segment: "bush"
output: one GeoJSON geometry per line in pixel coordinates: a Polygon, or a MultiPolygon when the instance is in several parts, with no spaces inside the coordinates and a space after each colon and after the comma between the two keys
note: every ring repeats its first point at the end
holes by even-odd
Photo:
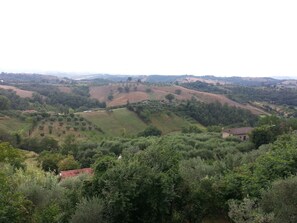
{"type": "Polygon", "coordinates": [[[50,120],[51,122],[55,122],[56,120],[56,118],[55,117],[51,117],[50,120]]]}
{"type": "Polygon", "coordinates": [[[221,132],[222,131],[222,127],[220,126],[210,125],[212,126],[208,126],[207,129],[208,132],[221,132]]]}
{"type": "Polygon", "coordinates": [[[97,197],[93,197],[88,199],[86,198],[82,199],[82,200],[77,206],[77,208],[74,214],[71,218],[70,223],[86,223],[103,222],[103,205],[101,200],[97,197]]]}
{"type": "Polygon", "coordinates": [[[45,207],[42,207],[44,208],[38,210],[35,215],[36,222],[52,223],[56,223],[60,222],[60,215],[61,211],[60,207],[56,204],[54,203],[52,203],[45,207]]]}
{"type": "MultiPolygon", "coordinates": [[[[240,202],[235,200],[231,200],[228,202],[230,210],[228,214],[231,219],[236,223],[274,223],[273,219],[274,219],[273,215],[269,214],[268,215],[263,212],[261,208],[259,208],[256,200],[254,199],[245,198],[240,202]]],[[[279,221],[282,222],[284,221],[279,221]]]]}
{"type": "Polygon", "coordinates": [[[275,215],[275,222],[289,223],[290,222],[296,222],[297,218],[297,205],[296,207],[297,201],[297,176],[283,180],[279,180],[273,183],[271,188],[269,190],[262,193],[262,200],[260,203],[264,211],[275,215]]]}
{"type": "Polygon", "coordinates": [[[53,130],[53,126],[48,126],[49,132],[49,134],[52,134],[53,130]]]}
{"type": "Polygon", "coordinates": [[[151,126],[147,127],[144,131],[139,133],[138,136],[148,137],[149,136],[160,136],[162,133],[163,132],[154,126],[150,125],[151,126]]]}
{"type": "Polygon", "coordinates": [[[182,91],[180,89],[176,89],[175,92],[175,94],[180,95],[182,91]]]}
{"type": "Polygon", "coordinates": [[[182,133],[201,133],[202,131],[198,126],[194,125],[189,125],[191,126],[183,127],[182,129],[182,133]]]}
{"type": "Polygon", "coordinates": [[[9,178],[4,174],[0,172],[0,222],[15,222],[19,223],[32,222],[30,221],[32,209],[32,203],[19,193],[15,191],[15,188],[13,188],[9,178]]]}
{"type": "Polygon", "coordinates": [[[67,157],[62,160],[59,161],[58,164],[59,171],[67,170],[76,169],[80,168],[80,164],[76,161],[72,155],[68,155],[67,157]]]}

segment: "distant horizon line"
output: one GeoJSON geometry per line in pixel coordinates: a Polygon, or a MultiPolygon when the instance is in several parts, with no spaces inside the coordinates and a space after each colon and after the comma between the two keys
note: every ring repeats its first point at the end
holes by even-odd
{"type": "Polygon", "coordinates": [[[260,78],[264,78],[285,79],[297,79],[297,75],[295,76],[287,76],[289,75],[283,76],[280,75],[276,76],[257,76],[237,75],[211,75],[185,74],[162,74],[158,73],[144,74],[138,74],[118,73],[97,72],[92,72],[84,71],[86,72],[74,71],[23,71],[12,71],[4,70],[0,69],[0,73],[4,73],[25,74],[30,74],[49,75],[56,76],[67,75],[68,77],[79,76],[100,75],[104,75],[125,76],[150,76],[154,75],[163,76],[190,76],[201,77],[206,76],[221,77],[225,78],[232,77],[260,78]]]}

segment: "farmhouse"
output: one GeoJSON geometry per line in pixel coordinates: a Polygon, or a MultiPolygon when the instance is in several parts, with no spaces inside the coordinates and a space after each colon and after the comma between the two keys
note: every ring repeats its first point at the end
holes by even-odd
{"type": "Polygon", "coordinates": [[[234,136],[239,138],[240,140],[244,141],[249,139],[249,133],[254,129],[251,127],[243,127],[239,128],[235,128],[225,129],[222,131],[222,137],[225,138],[229,137],[230,136],[234,136]]]}
{"type": "Polygon", "coordinates": [[[77,169],[65,171],[61,171],[60,174],[59,173],[61,179],[65,179],[66,178],[78,176],[80,174],[86,173],[87,174],[91,174],[89,175],[93,174],[93,169],[91,168],[85,168],[81,169],[77,169]]]}

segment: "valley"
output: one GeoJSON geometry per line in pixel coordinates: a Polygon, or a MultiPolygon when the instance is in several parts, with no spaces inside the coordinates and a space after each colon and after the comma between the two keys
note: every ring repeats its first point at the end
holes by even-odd
{"type": "MultiPolygon", "coordinates": [[[[193,76],[165,77],[156,75],[136,77],[112,75],[75,79],[34,74],[2,74],[0,89],[0,171],[1,192],[0,211],[10,207],[27,222],[80,222],[84,218],[94,222],[166,222],[230,223],[239,217],[254,219],[263,219],[268,223],[272,223],[272,219],[281,219],[275,207],[279,202],[283,205],[294,201],[282,198],[295,191],[296,178],[293,174],[296,172],[297,118],[295,95],[297,91],[292,86],[295,82],[282,81],[273,79],[197,77],[193,76]],[[235,134],[237,129],[250,129],[243,137],[235,134]],[[292,186],[288,191],[282,189],[288,184],[292,186]],[[230,130],[227,137],[223,135],[223,131],[230,130]],[[266,208],[267,201],[273,209],[266,208]],[[291,88],[285,88],[283,84],[288,84],[291,88]],[[16,195],[12,195],[9,191],[16,191],[16,195]],[[273,201],[275,194],[280,197],[273,201]]],[[[13,215],[5,214],[5,219],[12,219],[12,222],[21,222],[13,215]]],[[[289,213],[290,209],[281,212],[289,213]]]]}

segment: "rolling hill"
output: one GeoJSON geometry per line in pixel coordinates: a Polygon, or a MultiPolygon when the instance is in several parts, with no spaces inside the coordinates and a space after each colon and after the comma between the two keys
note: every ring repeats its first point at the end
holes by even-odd
{"type": "Polygon", "coordinates": [[[244,105],[236,102],[222,95],[204,92],[189,89],[176,85],[158,85],[130,83],[119,83],[117,84],[111,84],[103,86],[90,86],[90,92],[91,98],[97,99],[101,101],[106,101],[108,107],[112,107],[119,106],[127,104],[127,102],[131,103],[143,101],[148,100],[166,100],[165,97],[168,94],[174,94],[177,100],[189,100],[195,98],[196,100],[208,103],[216,102],[217,101],[223,104],[228,104],[228,105],[250,110],[254,114],[260,115],[266,113],[264,111],[251,105],[244,105]],[[112,100],[108,100],[110,95],[112,95],[112,100]]]}

